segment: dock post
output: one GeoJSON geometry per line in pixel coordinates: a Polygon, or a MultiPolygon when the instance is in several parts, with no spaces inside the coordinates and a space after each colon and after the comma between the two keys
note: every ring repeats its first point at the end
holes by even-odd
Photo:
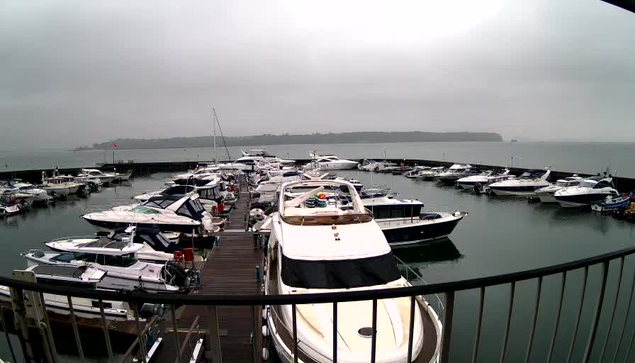
{"type": "Polygon", "coordinates": [[[209,306],[208,309],[208,340],[209,344],[206,344],[206,348],[205,355],[207,359],[211,359],[213,363],[222,363],[222,356],[220,340],[220,335],[217,308],[216,306],[209,306]]]}

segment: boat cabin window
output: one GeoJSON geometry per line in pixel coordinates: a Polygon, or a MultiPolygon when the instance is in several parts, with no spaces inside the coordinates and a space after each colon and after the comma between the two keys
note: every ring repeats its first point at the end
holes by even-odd
{"type": "MultiPolygon", "coordinates": [[[[111,309],[112,307],[112,303],[106,302],[102,302],[103,308],[106,309],[111,309]]],[[[93,308],[100,308],[100,306],[99,301],[93,301],[95,300],[91,301],[91,304],[93,308]]]]}
{"type": "Polygon", "coordinates": [[[597,183],[595,181],[589,180],[585,180],[581,182],[580,181],[579,187],[586,188],[594,188],[597,183]]]}
{"type": "Polygon", "coordinates": [[[127,267],[134,265],[137,261],[133,253],[122,255],[97,255],[96,263],[106,266],[127,267]]]}
{"type": "Polygon", "coordinates": [[[160,214],[160,212],[154,209],[143,206],[137,206],[131,210],[132,212],[144,214],[160,214]]]}
{"type": "Polygon", "coordinates": [[[190,200],[185,202],[176,212],[177,214],[185,216],[193,219],[198,220],[202,219],[205,211],[204,207],[202,205],[198,199],[193,199],[195,200],[190,200]]]}
{"type": "Polygon", "coordinates": [[[299,288],[328,289],[338,289],[382,285],[400,279],[401,275],[391,252],[384,255],[374,257],[349,260],[324,260],[318,261],[300,260],[289,258],[282,254],[282,280],[286,285],[299,288]]]}
{"type": "Polygon", "coordinates": [[[599,182],[592,188],[597,189],[605,188],[610,187],[611,187],[610,183],[604,180],[599,182]]]}

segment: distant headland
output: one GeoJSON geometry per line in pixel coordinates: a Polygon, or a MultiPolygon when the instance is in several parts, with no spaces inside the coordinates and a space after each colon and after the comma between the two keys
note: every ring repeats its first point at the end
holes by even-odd
{"type": "MultiPolygon", "coordinates": [[[[412,131],[413,132],[356,132],[336,133],[290,134],[274,135],[268,134],[249,136],[240,136],[224,137],[224,143],[222,137],[217,137],[217,145],[240,146],[280,145],[291,144],[332,144],[355,143],[384,143],[407,142],[458,142],[465,141],[488,142],[500,142],[504,140],[500,134],[487,132],[442,132],[444,133],[412,131]]],[[[202,136],[200,137],[180,137],[149,139],[137,139],[121,138],[78,148],[74,150],[95,150],[112,149],[116,144],[118,149],[151,149],[209,147],[213,145],[213,136],[202,136]]]]}

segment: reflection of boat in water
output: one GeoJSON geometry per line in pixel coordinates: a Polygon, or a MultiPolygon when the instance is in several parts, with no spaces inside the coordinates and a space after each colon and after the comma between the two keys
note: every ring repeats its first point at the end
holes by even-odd
{"type": "Polygon", "coordinates": [[[450,238],[443,238],[432,244],[404,249],[399,249],[393,250],[393,253],[401,260],[406,263],[411,267],[415,268],[432,263],[453,262],[463,258],[463,256],[452,241],[450,238]]]}

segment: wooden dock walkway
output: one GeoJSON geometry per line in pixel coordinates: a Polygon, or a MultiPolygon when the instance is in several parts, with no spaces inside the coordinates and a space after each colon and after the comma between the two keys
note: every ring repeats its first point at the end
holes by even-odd
{"type": "MultiPolygon", "coordinates": [[[[209,255],[201,270],[201,289],[190,294],[237,295],[249,295],[261,293],[256,280],[256,267],[262,263],[263,250],[254,248],[251,232],[245,232],[244,217],[249,211],[249,197],[245,186],[231,212],[224,232],[220,232],[220,243],[209,255]]],[[[259,361],[261,356],[260,339],[260,308],[220,306],[217,310],[221,351],[223,362],[246,362],[259,361]],[[252,334],[256,341],[256,345],[252,345],[252,334]]],[[[209,322],[210,312],[208,307],[196,306],[186,306],[180,312],[178,319],[179,339],[183,341],[192,322],[198,317],[200,324],[200,329],[207,329],[209,322]]],[[[165,353],[175,349],[172,334],[165,334],[167,339],[161,353],[156,361],[174,363],[175,356],[165,353]]],[[[170,331],[172,324],[168,324],[170,331]]]]}

